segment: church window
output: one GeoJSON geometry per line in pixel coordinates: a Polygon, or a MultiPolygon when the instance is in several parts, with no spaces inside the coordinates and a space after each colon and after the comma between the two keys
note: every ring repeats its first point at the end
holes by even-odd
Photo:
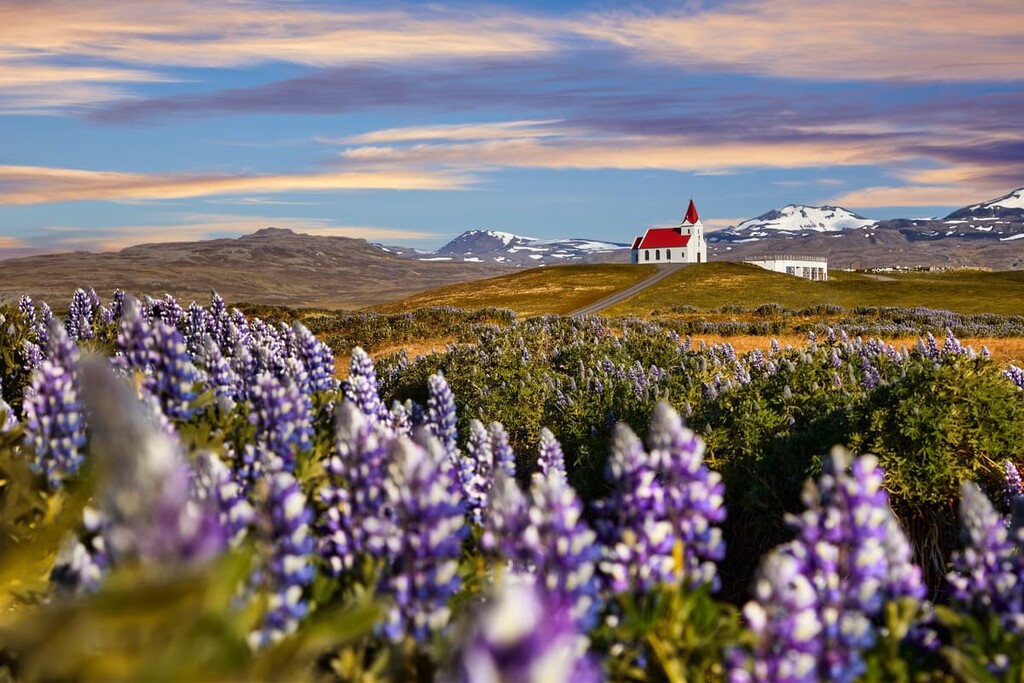
{"type": "Polygon", "coordinates": [[[655,258],[656,260],[660,260],[661,256],[660,255],[660,250],[656,250],[655,253],[655,258]]]}
{"type": "Polygon", "coordinates": [[[644,259],[645,261],[649,261],[650,259],[650,254],[649,250],[645,250],[644,253],[644,259]]]}
{"type": "Polygon", "coordinates": [[[671,260],[671,250],[666,250],[666,260],[671,260]]]}

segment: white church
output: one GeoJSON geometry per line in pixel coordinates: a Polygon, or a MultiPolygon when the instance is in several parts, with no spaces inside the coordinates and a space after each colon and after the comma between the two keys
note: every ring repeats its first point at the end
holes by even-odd
{"type": "Polygon", "coordinates": [[[684,263],[707,263],[707,245],[704,235],[704,229],[692,198],[681,225],[674,227],[648,228],[643,236],[637,236],[633,241],[631,249],[631,264],[684,263]]]}

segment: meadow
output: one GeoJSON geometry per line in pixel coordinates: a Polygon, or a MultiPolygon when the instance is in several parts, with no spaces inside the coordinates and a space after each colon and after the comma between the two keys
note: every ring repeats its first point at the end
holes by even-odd
{"type": "MultiPolygon", "coordinates": [[[[901,309],[899,298],[816,301],[747,283],[748,299],[679,298],[681,271],[646,296],[609,318],[525,314],[549,306],[579,307],[635,280],[637,270],[597,267],[578,275],[606,277],[599,294],[580,294],[581,281],[545,293],[546,269],[479,283],[474,311],[457,308],[460,286],[435,291],[434,307],[389,313],[228,305],[216,295],[208,305],[80,291],[59,315],[41,301],[0,308],[0,584],[0,670],[15,680],[494,680],[817,681],[1020,680],[1024,671],[1024,500],[1018,470],[1024,463],[1024,372],[1007,356],[965,346],[959,336],[1010,342],[1021,335],[1015,277],[987,281],[990,300],[1004,299],[998,314],[968,303],[980,277],[940,276],[929,286],[911,276],[877,283],[934,292],[901,309]],[[770,340],[746,351],[730,342],[754,338],[770,340]],[[930,308],[943,295],[959,307],[930,308]]],[[[865,284],[838,277],[835,292],[865,284]]]]}

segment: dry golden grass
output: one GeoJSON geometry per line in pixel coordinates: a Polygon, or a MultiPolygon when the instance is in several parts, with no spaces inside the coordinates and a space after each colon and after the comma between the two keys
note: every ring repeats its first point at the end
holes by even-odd
{"type": "Polygon", "coordinates": [[[392,303],[376,306],[372,310],[387,313],[407,311],[432,306],[447,305],[470,310],[491,307],[512,309],[522,317],[547,314],[566,314],[628,287],[654,273],[655,266],[589,265],[574,265],[537,268],[505,276],[439,288],[392,303]]]}
{"type": "MultiPolygon", "coordinates": [[[[383,347],[370,354],[374,361],[378,359],[393,353],[405,350],[410,359],[414,359],[419,355],[427,355],[431,353],[444,351],[448,345],[458,342],[455,337],[441,337],[439,338],[417,340],[413,342],[396,344],[383,347]]],[[[349,370],[350,355],[346,355],[335,358],[335,374],[340,379],[347,379],[349,370]]]]}

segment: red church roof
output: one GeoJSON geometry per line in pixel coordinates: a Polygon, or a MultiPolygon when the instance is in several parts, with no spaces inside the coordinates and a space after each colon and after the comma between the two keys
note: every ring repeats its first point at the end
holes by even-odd
{"type": "Polygon", "coordinates": [[[688,223],[693,224],[697,223],[700,219],[696,208],[694,202],[691,197],[686,214],[685,213],[684,223],[688,223]]]}
{"type": "Polygon", "coordinates": [[[683,247],[687,246],[690,239],[690,235],[681,235],[677,228],[669,227],[667,228],[652,228],[648,229],[642,239],[638,238],[634,240],[633,249],[647,249],[677,247],[683,247]]]}

